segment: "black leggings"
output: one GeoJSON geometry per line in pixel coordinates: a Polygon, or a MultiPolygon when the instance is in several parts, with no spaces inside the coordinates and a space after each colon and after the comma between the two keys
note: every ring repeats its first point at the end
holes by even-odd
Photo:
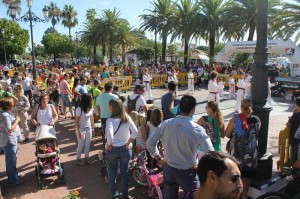
{"type": "Polygon", "coordinates": [[[101,123],[102,133],[102,137],[103,147],[105,147],[106,141],[106,136],[105,138],[106,133],[105,135],[106,122],[108,118],[101,118],[101,123]]]}

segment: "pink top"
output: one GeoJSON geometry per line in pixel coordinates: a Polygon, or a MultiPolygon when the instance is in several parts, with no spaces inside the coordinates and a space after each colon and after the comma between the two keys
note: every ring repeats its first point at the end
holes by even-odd
{"type": "Polygon", "coordinates": [[[68,82],[64,79],[60,82],[60,93],[63,94],[69,94],[68,91],[69,86],[68,82]]]}

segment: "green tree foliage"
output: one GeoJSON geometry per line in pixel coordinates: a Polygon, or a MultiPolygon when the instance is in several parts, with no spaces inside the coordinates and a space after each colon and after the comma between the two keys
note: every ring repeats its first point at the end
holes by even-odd
{"type": "Polygon", "coordinates": [[[44,34],[53,33],[58,33],[57,30],[53,29],[53,27],[50,27],[46,29],[44,33],[44,34]]]}
{"type": "Polygon", "coordinates": [[[129,53],[133,53],[136,54],[139,60],[152,60],[150,59],[154,57],[154,49],[152,48],[138,48],[140,49],[135,49],[129,52],[129,53]]]}
{"type": "Polygon", "coordinates": [[[171,61],[173,61],[173,57],[177,54],[177,46],[174,44],[170,44],[172,45],[167,46],[167,52],[169,55],[170,57],[171,55],[171,61]]]}
{"type": "Polygon", "coordinates": [[[48,33],[43,36],[42,41],[41,43],[44,45],[46,53],[55,55],[54,56],[54,58],[57,58],[59,54],[62,54],[74,52],[75,48],[76,48],[75,44],[68,36],[57,33],[48,33]]]}
{"type": "MultiPolygon", "coordinates": [[[[20,27],[20,25],[13,21],[3,18],[1,19],[0,20],[0,29],[4,28],[5,32],[5,33],[4,37],[6,49],[7,58],[11,55],[17,54],[18,55],[23,54],[29,41],[29,35],[28,31],[20,27]],[[11,35],[13,34],[14,35],[14,39],[12,41],[11,35]]],[[[2,35],[0,32],[0,36],[1,40],[0,41],[1,45],[0,52],[0,56],[3,62],[4,58],[4,54],[3,45],[2,35]]]]}

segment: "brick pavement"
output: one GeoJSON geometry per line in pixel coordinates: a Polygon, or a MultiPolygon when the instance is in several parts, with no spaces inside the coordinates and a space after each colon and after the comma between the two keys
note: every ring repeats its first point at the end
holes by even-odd
{"type": "MultiPolygon", "coordinates": [[[[26,199],[41,198],[47,198],[60,199],[69,194],[69,190],[78,189],[82,198],[94,199],[101,198],[109,198],[108,184],[105,184],[104,178],[98,175],[100,164],[97,157],[97,154],[100,148],[101,139],[100,135],[95,135],[92,140],[91,150],[90,155],[95,164],[91,166],[77,166],[75,162],[76,148],[77,144],[74,129],[74,120],[60,120],[56,127],[59,147],[61,151],[60,159],[64,165],[66,180],[66,184],[59,184],[55,177],[43,180],[45,186],[43,190],[38,190],[36,184],[36,180],[34,168],[36,164],[36,160],[34,154],[35,149],[34,142],[34,136],[32,132],[30,135],[30,143],[19,144],[18,167],[24,178],[25,183],[19,186],[12,188],[5,187],[6,179],[4,155],[0,155],[0,176],[2,191],[4,198],[22,198],[26,199]]],[[[274,164],[278,158],[277,147],[277,136],[279,131],[287,121],[287,117],[291,114],[291,103],[284,103],[280,102],[274,102],[273,110],[270,115],[269,133],[268,150],[274,154],[274,164]]],[[[199,105],[198,105],[195,118],[197,119],[204,113],[205,99],[208,93],[204,88],[200,90],[196,90],[195,96],[199,105]]],[[[130,184],[130,194],[136,199],[147,198],[147,192],[146,188],[136,186],[131,177],[130,184]]],[[[227,122],[230,117],[231,119],[234,105],[233,99],[222,102],[220,106],[227,122]]],[[[156,101],[156,105],[159,106],[159,99],[168,90],[164,89],[153,89],[153,94],[156,101]]],[[[181,95],[186,93],[185,87],[181,87],[178,92],[181,95]]],[[[227,139],[224,139],[221,143],[225,146],[227,139]]],[[[131,94],[129,92],[123,95],[131,94]]]]}

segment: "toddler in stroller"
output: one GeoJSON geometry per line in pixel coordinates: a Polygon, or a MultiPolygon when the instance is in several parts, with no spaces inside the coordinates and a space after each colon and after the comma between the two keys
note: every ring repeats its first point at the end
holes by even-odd
{"type": "Polygon", "coordinates": [[[53,127],[54,126],[42,125],[37,127],[36,131],[36,135],[35,139],[36,143],[36,150],[35,154],[37,158],[37,165],[35,168],[35,170],[37,178],[37,182],[38,188],[43,188],[42,179],[51,176],[57,175],[59,179],[60,182],[64,182],[64,178],[63,167],[59,160],[59,151],[57,147],[57,140],[55,135],[55,131],[53,127]]]}

